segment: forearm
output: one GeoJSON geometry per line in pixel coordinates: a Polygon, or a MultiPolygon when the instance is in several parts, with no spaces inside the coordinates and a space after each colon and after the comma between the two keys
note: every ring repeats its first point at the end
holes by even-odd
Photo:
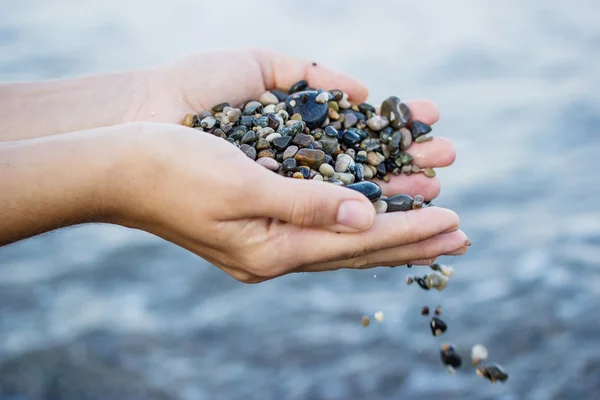
{"type": "Polygon", "coordinates": [[[111,128],[104,128],[43,138],[12,142],[0,143],[0,246],[66,226],[91,222],[111,222],[115,214],[116,180],[120,174],[122,160],[126,159],[125,149],[116,141],[111,128]]]}
{"type": "Polygon", "coordinates": [[[145,70],[120,72],[84,77],[43,82],[0,84],[0,142],[20,140],[119,124],[125,122],[133,121],[141,107],[147,90],[145,70]]]}

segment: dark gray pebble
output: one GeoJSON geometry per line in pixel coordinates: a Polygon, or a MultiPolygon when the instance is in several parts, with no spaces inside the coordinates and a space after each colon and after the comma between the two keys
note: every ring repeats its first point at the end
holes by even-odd
{"type": "Polygon", "coordinates": [[[420,121],[413,121],[410,125],[410,130],[412,137],[413,140],[417,138],[430,132],[431,132],[432,128],[428,125],[420,121]]]}
{"type": "Polygon", "coordinates": [[[303,175],[304,179],[309,179],[310,177],[311,171],[310,173],[310,168],[309,168],[305,166],[301,166],[299,167],[298,168],[298,172],[299,172],[303,175]]]}
{"type": "Polygon", "coordinates": [[[313,139],[314,138],[310,135],[299,133],[293,138],[292,143],[296,145],[300,148],[308,148],[311,143],[312,143],[313,139]]]}
{"type": "Polygon", "coordinates": [[[267,117],[267,126],[271,128],[276,132],[280,125],[280,121],[278,118],[275,114],[268,114],[267,117]]]}
{"type": "Polygon", "coordinates": [[[320,92],[317,91],[302,91],[289,96],[286,101],[287,112],[291,115],[298,113],[309,129],[314,129],[323,125],[328,115],[328,104],[316,102],[316,98],[320,92]]]}
{"type": "Polygon", "coordinates": [[[400,194],[384,199],[388,204],[388,208],[387,212],[395,212],[408,211],[413,209],[413,199],[411,196],[404,194],[400,194]]]}
{"type": "Polygon", "coordinates": [[[367,181],[351,184],[346,187],[359,192],[366,196],[371,202],[375,202],[375,201],[379,200],[382,195],[382,190],[380,186],[373,182],[367,181]]]}
{"type": "Polygon", "coordinates": [[[327,126],[326,128],[325,126],[324,132],[326,136],[336,138],[338,137],[338,131],[334,128],[331,126],[327,126]]]}
{"type": "Polygon", "coordinates": [[[288,93],[291,94],[302,91],[306,90],[308,88],[308,84],[306,80],[300,80],[292,85],[288,93]]]}
{"type": "Polygon", "coordinates": [[[447,327],[446,323],[439,318],[437,317],[432,317],[430,324],[431,331],[434,337],[435,336],[439,336],[443,334],[447,329],[447,327]]]}
{"type": "Polygon", "coordinates": [[[456,351],[454,346],[450,344],[445,344],[441,346],[440,354],[440,358],[444,365],[453,367],[454,368],[458,368],[462,365],[462,360],[460,356],[456,351]]]}
{"type": "Polygon", "coordinates": [[[497,381],[505,382],[508,378],[508,375],[499,364],[494,363],[486,366],[482,366],[476,369],[477,374],[489,380],[493,383],[497,381]]]}
{"type": "Polygon", "coordinates": [[[282,165],[285,171],[288,172],[295,172],[297,169],[297,163],[295,159],[293,158],[288,158],[282,162],[282,165]]]}
{"type": "Polygon", "coordinates": [[[277,98],[279,102],[284,102],[288,95],[288,94],[282,91],[276,90],[271,90],[271,93],[275,95],[277,98]]]}
{"type": "Polygon", "coordinates": [[[216,105],[212,108],[212,111],[216,113],[218,112],[222,112],[223,111],[225,107],[230,107],[230,105],[228,102],[224,102],[216,105]]]}
{"type": "Polygon", "coordinates": [[[243,144],[249,144],[254,142],[257,140],[257,136],[255,131],[251,130],[245,133],[241,140],[242,145],[243,144]]]}
{"type": "Polygon", "coordinates": [[[253,117],[244,115],[245,116],[242,116],[240,121],[241,125],[248,127],[250,127],[254,126],[253,117]]]}
{"type": "Polygon", "coordinates": [[[359,111],[365,114],[368,112],[376,113],[374,112],[376,111],[375,107],[370,104],[366,103],[362,103],[358,105],[359,111]]]}
{"type": "Polygon", "coordinates": [[[285,150],[290,144],[292,142],[293,138],[292,136],[282,136],[282,137],[274,139],[272,142],[273,146],[276,150],[280,152],[285,150]]]}
{"type": "Polygon", "coordinates": [[[335,101],[339,101],[342,100],[343,96],[343,92],[342,91],[337,89],[334,89],[329,91],[332,95],[335,101]]]}
{"type": "Polygon", "coordinates": [[[391,96],[383,101],[380,109],[381,115],[385,117],[390,121],[390,125],[395,129],[399,129],[405,126],[408,122],[410,120],[411,114],[409,107],[404,103],[396,96],[391,96]]]}
{"type": "Polygon", "coordinates": [[[247,144],[242,144],[240,147],[241,150],[250,158],[254,160],[256,160],[257,153],[255,148],[247,144]]]}
{"type": "Polygon", "coordinates": [[[348,130],[344,133],[343,140],[342,138],[343,144],[344,144],[349,147],[353,147],[357,145],[361,142],[361,137],[356,133],[352,131],[348,130]]]}
{"type": "Polygon", "coordinates": [[[259,113],[262,111],[263,107],[262,103],[261,103],[257,101],[249,101],[245,106],[243,113],[243,115],[249,116],[252,115],[259,113]]]}

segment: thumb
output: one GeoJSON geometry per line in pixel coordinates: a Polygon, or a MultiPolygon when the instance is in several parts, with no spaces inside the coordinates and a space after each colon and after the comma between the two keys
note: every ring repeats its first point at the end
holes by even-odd
{"type": "Polygon", "coordinates": [[[300,226],[311,227],[319,227],[338,232],[355,232],[369,229],[375,220],[375,209],[372,203],[362,194],[354,190],[321,181],[293,179],[273,174],[268,184],[269,190],[260,190],[262,198],[253,205],[260,204],[259,209],[254,209],[264,217],[273,218],[300,226]]]}

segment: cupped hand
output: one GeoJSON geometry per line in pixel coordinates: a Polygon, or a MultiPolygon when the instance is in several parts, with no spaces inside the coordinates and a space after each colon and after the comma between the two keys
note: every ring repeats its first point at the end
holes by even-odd
{"type": "Polygon", "coordinates": [[[364,268],[401,265],[416,260],[426,263],[443,254],[463,254],[467,238],[459,228],[459,220],[455,212],[439,207],[376,215],[372,204],[361,194],[350,189],[319,181],[294,179],[281,176],[259,165],[230,143],[222,139],[187,127],[157,123],[134,123],[123,126],[127,134],[120,137],[132,138],[131,160],[119,179],[123,183],[119,203],[122,208],[119,224],[150,232],[191,251],[212,263],[242,282],[254,283],[295,272],[332,270],[342,268],[364,268]]]}
{"type": "MultiPolygon", "coordinates": [[[[196,113],[202,110],[210,110],[214,105],[224,102],[237,105],[259,97],[266,89],[287,89],[297,81],[304,79],[314,88],[339,89],[349,94],[349,99],[358,103],[367,101],[368,91],[367,87],[352,77],[330,69],[316,60],[309,60],[291,57],[264,49],[244,49],[238,50],[214,51],[186,57],[167,65],[145,71],[147,93],[141,106],[136,110],[134,119],[138,121],[166,122],[179,124],[187,113],[196,113]]],[[[414,164],[422,168],[439,168],[451,165],[455,158],[455,149],[450,141],[442,137],[434,137],[432,141],[423,143],[414,143],[408,150],[414,160],[414,164]]],[[[390,196],[400,193],[413,195],[422,194],[427,201],[433,199],[440,193],[440,183],[437,177],[429,178],[421,174],[391,176],[389,182],[375,181],[381,185],[385,195],[390,196]]],[[[413,118],[432,125],[439,119],[438,109],[432,102],[425,100],[407,100],[413,118]]]]}

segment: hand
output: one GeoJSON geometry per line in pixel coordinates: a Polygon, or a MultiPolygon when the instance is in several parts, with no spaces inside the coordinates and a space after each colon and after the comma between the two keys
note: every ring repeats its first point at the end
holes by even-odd
{"type": "Polygon", "coordinates": [[[130,164],[121,172],[119,198],[113,202],[121,207],[116,223],[150,232],[189,250],[207,260],[242,282],[255,283],[290,273],[331,270],[342,268],[368,268],[378,266],[393,266],[418,262],[426,264],[441,254],[462,254],[466,249],[466,235],[459,229],[459,219],[453,211],[438,207],[433,207],[405,212],[375,215],[373,205],[358,192],[324,182],[286,178],[272,172],[254,162],[234,146],[220,138],[181,126],[155,123],[125,124],[120,138],[133,140],[133,150],[127,152],[130,164]]]}
{"type": "MultiPolygon", "coordinates": [[[[339,89],[348,93],[350,99],[360,103],[367,100],[368,90],[362,83],[348,76],[330,69],[319,63],[313,66],[313,60],[306,60],[290,57],[262,49],[247,49],[249,50],[217,51],[190,56],[168,65],[151,69],[146,72],[148,94],[143,100],[143,104],[138,110],[132,120],[143,121],[166,122],[179,124],[187,113],[196,113],[201,110],[209,110],[215,105],[226,101],[235,106],[257,98],[266,90],[278,88],[287,90],[293,83],[305,78],[311,87],[329,89],[339,89]]],[[[450,141],[441,137],[435,137],[432,141],[424,143],[414,143],[408,151],[413,157],[415,164],[422,168],[428,167],[439,168],[451,165],[455,158],[455,151],[450,141]]],[[[409,176],[400,176],[392,177],[389,183],[376,180],[387,196],[402,193],[413,195],[422,194],[427,201],[433,199],[440,193],[440,183],[437,177],[429,178],[420,173],[409,176]]],[[[434,104],[425,100],[406,101],[412,112],[413,118],[431,125],[439,120],[439,112],[434,104]]]]}

